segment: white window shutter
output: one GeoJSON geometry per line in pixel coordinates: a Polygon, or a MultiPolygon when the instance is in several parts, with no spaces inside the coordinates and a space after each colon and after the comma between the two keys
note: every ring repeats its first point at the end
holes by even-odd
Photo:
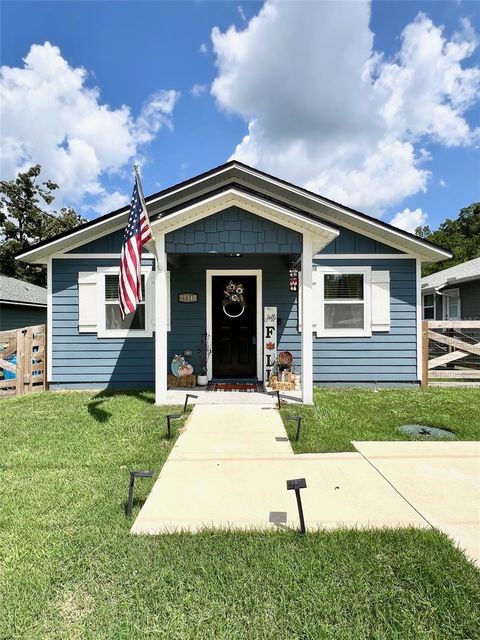
{"type": "Polygon", "coordinates": [[[98,311],[97,307],[98,303],[97,284],[97,271],[93,272],[79,272],[78,277],[78,299],[79,317],[78,328],[79,332],[97,332],[98,311]]]}
{"type": "Polygon", "coordinates": [[[322,285],[323,281],[323,273],[316,269],[312,269],[312,302],[313,306],[312,321],[312,332],[316,334],[318,338],[321,333],[323,308],[322,301],[322,295],[323,289],[322,285]]]}
{"type": "Polygon", "coordinates": [[[371,295],[372,317],[372,332],[390,331],[390,271],[380,271],[372,270],[371,275],[371,295]]]}

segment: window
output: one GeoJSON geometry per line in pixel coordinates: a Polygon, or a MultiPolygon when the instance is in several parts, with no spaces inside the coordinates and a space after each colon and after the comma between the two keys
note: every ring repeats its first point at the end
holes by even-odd
{"type": "Polygon", "coordinates": [[[142,287],[142,302],[138,303],[137,308],[133,314],[129,314],[122,320],[120,311],[119,300],[119,275],[113,274],[105,274],[105,330],[145,330],[145,274],[141,275],[142,287]]]}
{"type": "Polygon", "coordinates": [[[423,318],[426,320],[435,319],[435,294],[425,294],[423,297],[423,318]]]}
{"type": "Polygon", "coordinates": [[[364,296],[364,278],[363,274],[324,274],[324,329],[341,329],[346,328],[365,329],[364,296]]]}
{"type": "Polygon", "coordinates": [[[142,285],[142,301],[138,303],[135,312],[127,315],[122,321],[119,303],[119,267],[101,267],[97,269],[98,281],[98,337],[148,337],[152,335],[153,329],[152,313],[153,309],[153,283],[151,267],[142,267],[141,281],[142,285]]]}
{"type": "Polygon", "coordinates": [[[316,328],[318,337],[331,336],[371,336],[370,292],[371,280],[371,270],[367,267],[347,267],[345,268],[326,268],[318,269],[315,277],[317,302],[316,307],[316,328]]]}

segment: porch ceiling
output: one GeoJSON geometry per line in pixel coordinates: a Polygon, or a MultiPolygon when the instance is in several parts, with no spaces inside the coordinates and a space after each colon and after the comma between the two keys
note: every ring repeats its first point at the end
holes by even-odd
{"type": "Polygon", "coordinates": [[[195,221],[215,214],[232,206],[237,206],[251,213],[303,234],[308,232],[312,236],[312,257],[336,238],[339,234],[338,230],[289,208],[271,202],[260,197],[232,188],[186,206],[153,221],[152,228],[155,233],[168,233],[188,225],[195,221]]]}

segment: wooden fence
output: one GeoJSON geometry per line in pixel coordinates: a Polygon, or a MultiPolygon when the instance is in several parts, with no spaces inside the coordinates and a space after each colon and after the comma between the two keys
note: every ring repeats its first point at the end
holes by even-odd
{"type": "Polygon", "coordinates": [[[422,386],[480,386],[480,321],[435,321],[425,320],[422,329],[423,364],[422,386]]]}
{"type": "Polygon", "coordinates": [[[0,396],[11,395],[22,395],[36,391],[43,391],[46,387],[46,332],[45,325],[39,325],[0,332],[0,396]]]}

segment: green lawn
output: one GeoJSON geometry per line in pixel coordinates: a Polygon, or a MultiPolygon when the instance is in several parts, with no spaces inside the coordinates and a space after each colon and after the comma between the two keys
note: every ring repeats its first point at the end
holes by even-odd
{"type": "MultiPolygon", "coordinates": [[[[178,534],[152,538],[132,537],[123,512],[130,468],[153,468],[157,475],[173,443],[165,440],[165,410],[154,407],[151,392],[95,397],[88,393],[47,393],[0,401],[0,638],[57,639],[265,640],[460,639],[480,637],[480,575],[442,534],[431,531],[408,530],[319,532],[302,537],[291,532],[178,534]]],[[[138,481],[136,496],[145,499],[154,481],[138,481]]]]}
{"type": "Polygon", "coordinates": [[[409,440],[416,439],[397,431],[398,426],[408,424],[417,424],[453,430],[458,440],[480,440],[480,388],[453,388],[447,389],[431,388],[425,390],[415,389],[396,390],[392,389],[349,389],[333,390],[316,388],[314,394],[314,406],[288,405],[281,410],[295,453],[354,451],[351,440],[409,440]],[[289,415],[301,415],[303,419],[301,435],[299,442],[295,442],[296,423],[284,419],[289,415]]]}

